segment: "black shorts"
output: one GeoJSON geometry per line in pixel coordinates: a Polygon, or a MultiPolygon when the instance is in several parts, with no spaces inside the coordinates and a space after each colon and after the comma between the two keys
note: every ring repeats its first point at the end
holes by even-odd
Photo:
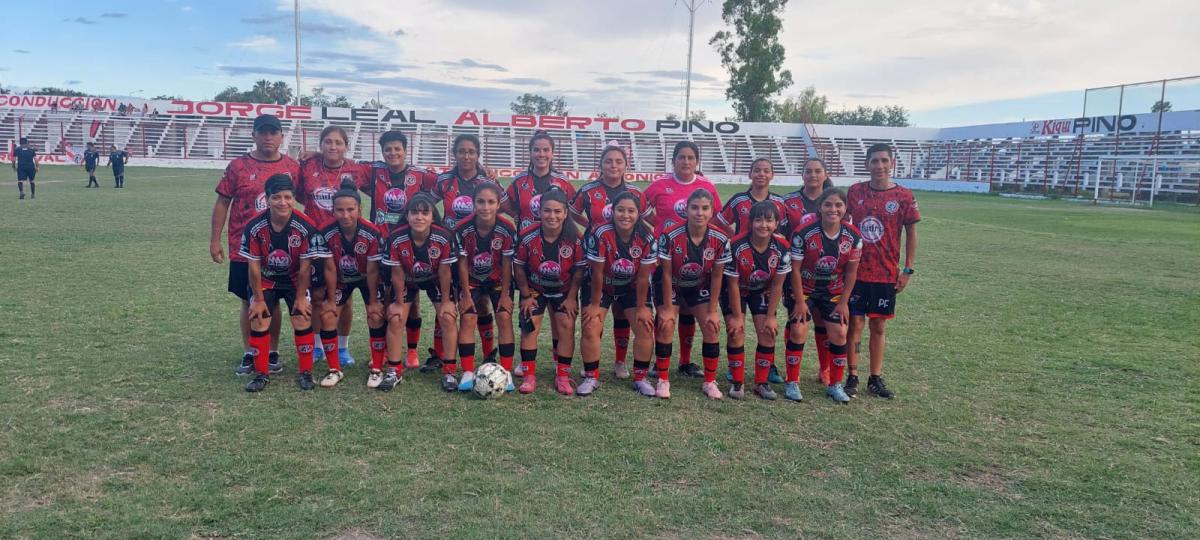
{"type": "Polygon", "coordinates": [[[251,297],[249,291],[248,268],[248,262],[244,261],[230,261],[227,290],[244,301],[249,301],[251,297]]]}
{"type": "Polygon", "coordinates": [[[816,298],[811,297],[807,299],[807,303],[810,313],[813,312],[819,313],[824,322],[835,323],[841,323],[849,321],[842,321],[840,316],[834,312],[838,302],[832,299],[816,298]]]}
{"type": "MultiPolygon", "coordinates": [[[[489,313],[497,313],[501,296],[501,286],[494,284],[485,284],[479,286],[471,287],[469,290],[473,304],[475,305],[475,314],[482,312],[481,308],[486,302],[490,307],[489,313]]],[[[510,299],[512,296],[512,290],[510,289],[510,299]]]]}
{"type": "Polygon", "coordinates": [[[114,168],[112,171],[114,177],[121,177],[123,176],[125,171],[122,169],[118,169],[114,168]]]}
{"type": "Polygon", "coordinates": [[[533,297],[537,300],[537,304],[533,311],[534,316],[543,315],[549,306],[555,312],[563,312],[562,304],[567,300],[567,296],[565,292],[552,295],[548,295],[536,291],[532,291],[533,297]]]}
{"type": "Polygon", "coordinates": [[[95,164],[91,166],[85,166],[85,170],[90,174],[94,174],[96,168],[95,164]]]}
{"type": "Polygon", "coordinates": [[[436,279],[432,279],[425,282],[415,284],[411,283],[406,283],[406,292],[403,300],[404,304],[417,302],[417,296],[419,291],[425,291],[427,297],[432,303],[437,304],[442,303],[442,294],[436,279]]]}
{"type": "MultiPolygon", "coordinates": [[[[702,286],[692,287],[674,287],[670,305],[693,307],[706,304],[711,300],[711,292],[707,284],[702,286]]],[[[660,271],[655,272],[651,285],[651,296],[655,306],[667,305],[668,299],[664,298],[663,279],[670,279],[663,277],[660,271]]]]}
{"type": "Polygon", "coordinates": [[[263,291],[264,304],[265,302],[269,308],[274,309],[278,304],[279,300],[283,300],[287,306],[289,315],[293,314],[294,310],[294,305],[297,297],[295,289],[270,289],[263,291]]]}
{"type": "Polygon", "coordinates": [[[345,305],[353,295],[355,288],[359,291],[364,304],[370,304],[370,297],[366,279],[362,279],[356,282],[347,284],[345,283],[339,283],[335,293],[335,301],[337,306],[345,305]]]}
{"type": "Polygon", "coordinates": [[[18,181],[23,181],[27,180],[33,182],[35,179],[37,171],[35,168],[17,168],[17,177],[18,181]]]}
{"type": "MultiPolygon", "coordinates": [[[[615,289],[612,293],[602,292],[599,303],[602,308],[607,309],[615,306],[614,313],[618,310],[622,311],[637,308],[635,284],[631,284],[625,287],[615,289]]],[[[581,291],[580,296],[580,306],[586,306],[592,303],[592,294],[590,286],[581,291]]],[[[653,307],[650,298],[647,298],[646,307],[653,307]]]]}
{"type": "MultiPolygon", "coordinates": [[[[742,296],[742,309],[743,313],[748,311],[753,315],[767,315],[769,306],[769,291],[765,290],[761,291],[748,293],[742,296]]],[[[732,307],[729,302],[728,295],[722,294],[720,298],[720,305],[722,313],[727,316],[732,314],[732,307]]]]}
{"type": "Polygon", "coordinates": [[[894,317],[896,294],[895,285],[891,283],[857,282],[849,299],[849,311],[852,316],[866,316],[872,318],[890,319],[894,317]]]}

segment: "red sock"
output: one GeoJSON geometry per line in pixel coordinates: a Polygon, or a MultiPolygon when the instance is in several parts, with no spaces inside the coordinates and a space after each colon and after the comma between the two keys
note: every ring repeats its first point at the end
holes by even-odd
{"type": "Polygon", "coordinates": [[[634,368],[632,371],[632,381],[643,381],[648,374],[650,362],[634,359],[634,368]]]}
{"type": "Polygon", "coordinates": [[[786,371],[785,382],[798,382],[801,362],[804,347],[804,343],[796,343],[788,340],[785,351],[786,371]]]}
{"type": "Polygon", "coordinates": [[[847,362],[846,353],[847,355],[847,344],[840,345],[830,344],[829,346],[831,358],[830,373],[830,377],[829,384],[837,384],[843,381],[844,372],[847,362]]]}
{"type": "Polygon", "coordinates": [[[775,364],[775,347],[769,347],[760,345],[754,349],[754,384],[767,384],[767,378],[771,376],[771,364],[775,364]]]}
{"type": "Polygon", "coordinates": [[[521,349],[521,363],[526,377],[531,377],[535,375],[537,349],[521,349]]]}
{"type": "Polygon", "coordinates": [[[464,372],[473,372],[475,369],[475,343],[468,343],[458,345],[461,366],[464,372]]]}
{"type": "Polygon", "coordinates": [[[657,372],[657,376],[660,381],[669,381],[669,375],[672,347],[672,343],[655,343],[655,368],[657,372]]]}
{"type": "MultiPolygon", "coordinates": [[[[340,365],[337,353],[337,334],[336,330],[327,331],[323,330],[320,333],[322,348],[325,354],[328,369],[335,370],[340,370],[340,365]]],[[[371,352],[374,356],[374,351],[371,352]]]]}
{"type": "Polygon", "coordinates": [[[315,335],[311,327],[305,329],[294,331],[294,339],[296,348],[298,355],[298,365],[300,373],[311,373],[313,367],[314,359],[315,335]]]}
{"type": "Polygon", "coordinates": [[[269,331],[252,331],[249,340],[250,351],[254,357],[254,364],[256,372],[263,375],[268,375],[268,370],[270,343],[269,331]]]}
{"type": "MultiPolygon", "coordinates": [[[[386,337],[386,326],[380,326],[382,327],[369,329],[371,357],[370,365],[371,369],[380,369],[385,361],[387,356],[386,337]]],[[[331,369],[335,369],[337,365],[336,358],[331,364],[331,369]]],[[[327,356],[329,355],[327,349],[327,356]]]]}
{"type": "Polygon", "coordinates": [[[568,356],[555,355],[557,356],[556,371],[556,377],[569,377],[571,373],[571,366],[572,358],[568,356]]]}
{"type": "Polygon", "coordinates": [[[584,367],[584,377],[599,379],[599,360],[594,362],[585,362],[584,367]]]}
{"type": "Polygon", "coordinates": [[[705,383],[711,383],[716,381],[716,371],[719,365],[719,343],[702,343],[702,354],[705,383]]]}
{"type": "Polygon", "coordinates": [[[727,361],[732,377],[733,383],[738,384],[744,384],[745,370],[744,362],[745,356],[745,347],[727,347],[727,361]]]}
{"type": "Polygon", "coordinates": [[[422,318],[416,318],[406,320],[406,337],[408,349],[414,349],[418,348],[421,334],[422,318]]]}
{"type": "Polygon", "coordinates": [[[689,315],[681,315],[679,318],[678,331],[680,342],[680,356],[679,365],[691,363],[691,355],[695,332],[695,320],[693,316],[689,315]]]}
{"type": "Polygon", "coordinates": [[[454,375],[457,371],[457,360],[453,357],[443,359],[443,363],[442,367],[444,375],[454,375]]]}
{"type": "Polygon", "coordinates": [[[514,360],[514,344],[502,344],[499,345],[499,359],[501,367],[510,372],[512,372],[514,360]]]}
{"type": "Polygon", "coordinates": [[[614,319],[613,324],[615,351],[615,362],[622,364],[626,362],[627,352],[630,338],[631,328],[630,322],[626,319],[614,319]]]}
{"type": "Polygon", "coordinates": [[[445,359],[444,349],[440,325],[435,327],[433,341],[434,356],[440,359],[445,359]]]}
{"type": "Polygon", "coordinates": [[[494,319],[492,314],[479,316],[477,320],[477,326],[481,339],[482,353],[485,357],[489,357],[495,349],[494,319]]]}

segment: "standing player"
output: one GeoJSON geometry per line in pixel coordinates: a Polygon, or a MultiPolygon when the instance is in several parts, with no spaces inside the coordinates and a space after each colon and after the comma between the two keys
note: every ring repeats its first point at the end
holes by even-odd
{"type": "Polygon", "coordinates": [[[298,385],[303,391],[315,388],[312,376],[314,339],[311,318],[310,289],[311,259],[329,256],[323,249],[319,232],[308,218],[294,209],[295,188],[290,177],[284,174],[275,174],[266,181],[264,191],[270,208],[247,222],[239,254],[248,261],[248,274],[250,303],[251,349],[256,377],[244,386],[247,392],[262,391],[270,381],[268,357],[264,353],[270,345],[269,330],[272,320],[281,318],[278,303],[282,299],[287,306],[291,320],[298,357],[298,385]]]}
{"type": "MultiPolygon", "coordinates": [[[[721,295],[721,307],[726,320],[727,340],[727,357],[732,377],[731,398],[740,399],[744,397],[745,311],[750,310],[757,338],[754,370],[755,394],[764,399],[771,400],[776,398],[768,383],[768,368],[773,366],[776,340],[779,328],[776,314],[782,294],[783,284],[791,270],[789,247],[786,239],[776,233],[782,214],[774,201],[764,200],[755,203],[747,214],[748,226],[731,241],[730,250],[732,261],[725,268],[727,292],[721,295]]],[[[792,357],[790,351],[787,360],[788,383],[785,395],[794,402],[802,400],[798,384],[799,368],[799,356],[792,357]]]]}
{"type": "Polygon", "coordinates": [[[24,181],[28,179],[30,186],[30,199],[35,198],[36,187],[35,182],[36,175],[39,170],[39,166],[36,160],[37,152],[28,146],[28,138],[22,137],[19,140],[19,146],[13,150],[13,158],[12,167],[17,173],[17,182],[19,190],[19,199],[25,199],[24,186],[24,181]]]}
{"type": "MultiPolygon", "coordinates": [[[[238,253],[245,224],[260,212],[269,209],[263,187],[267,179],[277,174],[284,174],[295,180],[300,178],[299,164],[291,158],[280,153],[283,136],[279,119],[276,115],[264,114],[255,118],[253,125],[254,150],[230,162],[215,190],[217,194],[212,213],[210,236],[210,256],[215,263],[224,263],[225,255],[219,238],[227,220],[230,265],[227,289],[243,301],[239,314],[245,353],[236,372],[242,376],[254,371],[253,358],[250,345],[248,261],[238,253]]],[[[271,374],[282,370],[276,348],[278,342],[280,323],[278,317],[272,319],[270,363],[271,374]]]]}
{"type": "Polygon", "coordinates": [[[95,173],[100,155],[100,153],[95,150],[95,146],[93,142],[86,143],[86,149],[83,155],[82,167],[89,176],[87,188],[95,187],[98,188],[100,187],[96,178],[95,173]]]}
{"type": "MultiPolygon", "coordinates": [[[[804,220],[819,220],[819,209],[816,201],[825,190],[835,186],[828,176],[828,169],[821,158],[811,157],[803,163],[803,187],[783,196],[791,229],[800,228],[804,220]]],[[[819,379],[826,385],[830,384],[828,377],[828,368],[830,361],[826,331],[823,325],[814,323],[814,343],[817,350],[819,372],[819,379]]],[[[785,283],[784,302],[790,313],[795,306],[794,294],[791,287],[793,281],[789,280],[785,283]]],[[[788,337],[803,344],[807,336],[788,337]]],[[[775,370],[772,365],[773,376],[775,370]]],[[[790,333],[791,326],[787,329],[790,333]]]]}
{"type": "Polygon", "coordinates": [[[107,166],[110,166],[114,177],[115,188],[124,188],[124,169],[130,158],[128,153],[123,150],[119,150],[115,144],[111,146],[112,151],[109,156],[107,166]]]}
{"type": "MultiPolygon", "coordinates": [[[[699,146],[690,141],[681,141],[673,147],[672,158],[673,173],[659,176],[646,190],[647,200],[654,213],[650,220],[655,226],[656,236],[674,225],[688,221],[687,199],[697,190],[703,190],[711,194],[711,204],[712,216],[718,215],[722,209],[720,198],[714,185],[698,173],[700,154],[699,146]]],[[[680,350],[680,372],[691,377],[702,377],[704,373],[691,362],[691,352],[695,329],[695,319],[689,312],[680,313],[679,324],[680,350]]]]}
{"type": "MultiPolygon", "coordinates": [[[[641,189],[625,181],[628,159],[625,151],[617,142],[609,142],[600,155],[600,177],[582,186],[572,202],[572,212],[576,220],[587,225],[585,238],[601,226],[612,221],[612,205],[616,197],[623,193],[629,192],[635,196],[637,207],[642,209],[641,218],[646,219],[651,212],[645,196],[641,189]]],[[[613,313],[613,339],[615,347],[614,374],[619,379],[629,378],[630,373],[626,366],[626,359],[631,329],[630,321],[626,317],[623,309],[615,309],[613,313]]]]}
{"type": "MultiPolygon", "coordinates": [[[[848,295],[854,289],[863,245],[862,238],[854,227],[843,221],[846,214],[846,195],[838,189],[828,189],[818,200],[821,221],[809,223],[792,232],[791,251],[793,263],[798,269],[792,276],[793,289],[797,294],[795,307],[789,318],[796,335],[803,335],[803,322],[810,316],[827,330],[830,358],[827,394],[838,403],[848,403],[850,399],[841,382],[847,354],[847,322],[850,317],[852,300],[848,295]]],[[[788,343],[789,349],[795,348],[798,357],[802,352],[803,344],[788,343]]],[[[798,376],[799,365],[797,360],[796,372],[798,376]]],[[[789,365],[789,380],[792,373],[789,365]]]]}
{"type": "Polygon", "coordinates": [[[612,222],[596,227],[587,238],[585,248],[590,266],[590,282],[584,284],[582,303],[584,307],[581,353],[584,363],[585,377],[576,392],[582,396],[590,395],[599,385],[598,376],[603,322],[611,305],[614,314],[623,311],[623,321],[635,320],[639,322],[635,334],[633,388],[644,396],[655,397],[655,389],[645,379],[649,371],[653,331],[653,323],[648,296],[650,278],[657,263],[656,244],[650,227],[642,220],[639,194],[626,191],[616,195],[611,206],[612,222]]]}
{"type": "Polygon", "coordinates": [[[551,324],[558,326],[559,335],[569,338],[560,341],[553,351],[557,358],[555,388],[560,394],[571,395],[575,392],[570,380],[571,363],[574,350],[575,320],[578,313],[578,289],[586,263],[579,234],[569,215],[569,208],[565,194],[556,188],[543,195],[540,206],[541,220],[520,233],[521,240],[514,259],[514,278],[521,294],[520,314],[521,338],[522,382],[519,388],[520,393],[527,394],[537,389],[535,372],[538,336],[547,307],[551,312],[551,324]]]}
{"type": "MultiPolygon", "coordinates": [[[[725,265],[731,261],[728,236],[710,224],[713,214],[713,197],[707,190],[697,189],[686,199],[688,219],[669,228],[658,237],[658,252],[661,279],[655,285],[659,321],[656,336],[656,359],[658,382],[656,393],[660,398],[670,398],[669,372],[671,341],[678,313],[687,313],[701,322],[702,338],[702,355],[704,364],[702,392],[711,399],[722,399],[722,394],[715,381],[719,357],[719,337],[720,321],[713,295],[720,294],[725,265]]],[[[681,358],[680,372],[684,372],[681,358]]]]}
{"type": "Polygon", "coordinates": [[[848,211],[861,233],[864,243],[858,280],[851,294],[849,340],[852,345],[849,358],[849,375],[846,382],[847,393],[853,396],[858,384],[857,370],[864,320],[869,319],[870,335],[869,339],[870,371],[867,387],[869,393],[882,398],[892,398],[894,393],[887,388],[881,375],[884,356],[886,323],[894,316],[896,296],[905,289],[913,274],[917,240],[915,227],[920,218],[917,204],[910,190],[893,182],[890,177],[894,167],[894,151],[888,144],[880,143],[867,148],[866,160],[871,179],[852,186],[847,194],[848,211]],[[903,269],[898,268],[901,230],[905,239],[903,269]]]}

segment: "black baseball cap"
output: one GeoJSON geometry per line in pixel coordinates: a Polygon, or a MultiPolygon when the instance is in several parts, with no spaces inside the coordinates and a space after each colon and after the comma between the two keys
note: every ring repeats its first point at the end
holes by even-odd
{"type": "Polygon", "coordinates": [[[282,131],[282,127],[278,117],[273,114],[263,114],[255,117],[253,124],[253,130],[257,132],[258,131],[269,130],[282,131]]]}

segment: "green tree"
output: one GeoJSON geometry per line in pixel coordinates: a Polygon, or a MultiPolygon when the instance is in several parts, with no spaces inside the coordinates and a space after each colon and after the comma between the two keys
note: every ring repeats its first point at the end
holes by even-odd
{"type": "Polygon", "coordinates": [[[90,95],[86,93],[70,89],[54,87],[43,87],[39,89],[24,92],[25,95],[47,95],[56,96],[79,97],[89,97],[90,95]]]}
{"type": "Polygon", "coordinates": [[[218,93],[212,100],[217,101],[224,101],[258,103],[267,103],[283,105],[292,103],[294,95],[293,91],[286,81],[269,81],[265,79],[257,80],[251,89],[243,92],[234,86],[230,86],[218,93]]]}
{"type": "MultiPolygon", "coordinates": [[[[703,121],[707,120],[707,115],[705,110],[697,110],[689,112],[688,121],[703,121]]],[[[668,113],[665,118],[666,120],[677,121],[681,118],[679,115],[674,113],[668,113]]]]}
{"type": "Polygon", "coordinates": [[[726,96],[732,102],[735,113],[741,121],[771,121],[775,111],[773,98],[793,83],[791,71],[781,69],[785,58],[785,51],[778,38],[783,26],[778,15],[786,5],[787,0],[724,0],[721,17],[733,30],[723,30],[716,33],[709,43],[715,47],[730,78],[726,96]]]}
{"type": "Polygon", "coordinates": [[[152,100],[182,100],[185,99],[179,96],[163,94],[159,94],[152,98],[152,100]]]}
{"type": "Polygon", "coordinates": [[[1150,113],[1168,112],[1172,110],[1172,105],[1170,101],[1158,100],[1152,107],[1150,113]]]}
{"type": "Polygon", "coordinates": [[[829,122],[828,97],[816,93],[815,87],[809,85],[798,95],[787,98],[776,105],[775,117],[779,122],[796,123],[810,123],[823,124],[829,122]]]}
{"type": "Polygon", "coordinates": [[[565,100],[562,96],[552,99],[547,98],[537,94],[526,93],[516,98],[518,99],[510,104],[510,108],[513,114],[536,115],[546,115],[565,116],[569,114],[565,100]]]}
{"type": "Polygon", "coordinates": [[[389,106],[378,98],[371,98],[364,102],[359,108],[376,109],[387,109],[389,106]]]}

